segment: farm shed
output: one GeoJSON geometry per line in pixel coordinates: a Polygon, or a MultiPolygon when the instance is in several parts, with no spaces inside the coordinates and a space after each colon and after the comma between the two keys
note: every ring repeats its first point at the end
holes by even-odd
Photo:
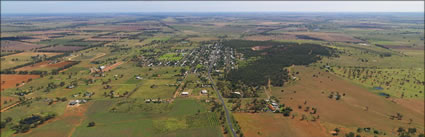
{"type": "Polygon", "coordinates": [[[202,92],[200,93],[204,94],[208,94],[208,91],[204,89],[200,91],[202,92]]]}

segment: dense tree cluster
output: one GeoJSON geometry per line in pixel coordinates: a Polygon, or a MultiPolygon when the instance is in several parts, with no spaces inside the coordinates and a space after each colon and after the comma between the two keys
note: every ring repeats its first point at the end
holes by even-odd
{"type": "Polygon", "coordinates": [[[243,54],[244,58],[257,57],[262,57],[247,65],[231,71],[227,74],[226,78],[233,83],[237,83],[239,81],[250,86],[266,85],[269,79],[271,80],[271,84],[275,86],[283,86],[284,82],[288,79],[288,71],[282,68],[294,65],[307,65],[321,59],[321,56],[329,56],[333,55],[334,51],[330,48],[325,47],[315,44],[282,43],[278,42],[268,41],[256,41],[234,40],[224,41],[224,45],[234,48],[238,52],[243,54]],[[261,50],[254,50],[250,49],[254,46],[267,46],[261,50]]]}
{"type": "Polygon", "coordinates": [[[33,114],[33,115],[24,119],[20,120],[18,124],[10,128],[16,131],[15,133],[23,133],[28,132],[30,128],[34,128],[41,124],[42,124],[46,121],[55,117],[57,115],[55,114],[48,114],[44,116],[40,115],[37,115],[33,114]]]}

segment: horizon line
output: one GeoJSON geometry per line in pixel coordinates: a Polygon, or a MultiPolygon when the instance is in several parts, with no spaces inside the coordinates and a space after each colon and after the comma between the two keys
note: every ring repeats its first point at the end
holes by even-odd
{"type": "Polygon", "coordinates": [[[29,13],[20,12],[12,13],[3,13],[2,11],[1,15],[12,14],[108,14],[112,13],[119,14],[125,14],[144,13],[425,13],[425,11],[376,11],[158,11],[148,12],[142,11],[140,12],[63,12],[51,13],[45,12],[33,13],[35,12],[29,13]]]}

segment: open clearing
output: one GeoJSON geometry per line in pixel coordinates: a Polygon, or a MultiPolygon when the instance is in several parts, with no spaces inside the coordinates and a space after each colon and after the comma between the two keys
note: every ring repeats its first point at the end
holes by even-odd
{"type": "Polygon", "coordinates": [[[316,122],[311,122],[294,120],[286,117],[280,114],[266,113],[233,113],[233,114],[241,127],[242,131],[246,137],[252,137],[295,137],[293,136],[302,137],[314,136],[327,137],[331,137],[331,135],[327,133],[326,129],[323,126],[316,122]]]}
{"type": "Polygon", "coordinates": [[[2,91],[9,88],[17,87],[17,83],[18,84],[22,85],[23,83],[27,83],[29,79],[33,80],[41,76],[37,75],[23,75],[5,74],[1,74],[1,89],[2,91]]]}

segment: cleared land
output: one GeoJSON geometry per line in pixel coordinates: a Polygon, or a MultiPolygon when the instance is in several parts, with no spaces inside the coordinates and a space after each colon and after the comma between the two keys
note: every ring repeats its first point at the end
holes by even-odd
{"type": "Polygon", "coordinates": [[[56,69],[64,66],[68,64],[72,63],[72,61],[63,61],[59,62],[49,61],[44,61],[33,65],[31,65],[16,69],[16,71],[34,71],[32,70],[46,71],[56,69]]]}
{"type": "Polygon", "coordinates": [[[24,84],[29,82],[29,78],[31,82],[33,80],[40,77],[39,75],[21,75],[5,74],[1,74],[1,91],[2,91],[9,88],[18,87],[24,85],[24,84]]]}

